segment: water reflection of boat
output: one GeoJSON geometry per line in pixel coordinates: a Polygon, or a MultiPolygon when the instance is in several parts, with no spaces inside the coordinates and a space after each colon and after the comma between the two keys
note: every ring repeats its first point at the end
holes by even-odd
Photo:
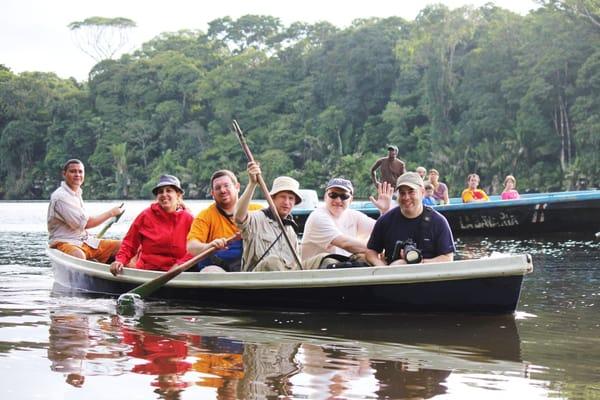
{"type": "Polygon", "coordinates": [[[252,338],[280,337],[284,339],[325,337],[352,342],[358,341],[381,351],[382,356],[389,350],[395,355],[394,345],[400,345],[403,350],[411,350],[421,348],[430,348],[443,349],[450,355],[470,360],[521,361],[520,342],[514,315],[496,316],[492,315],[442,314],[358,314],[324,312],[295,313],[260,311],[234,311],[228,310],[225,317],[219,316],[202,315],[197,317],[177,317],[175,325],[177,330],[213,335],[217,332],[230,334],[241,341],[252,338]]]}
{"type": "Polygon", "coordinates": [[[177,398],[212,393],[212,398],[226,399],[291,398],[430,398],[446,392],[451,374],[486,373],[507,377],[523,376],[525,368],[521,360],[518,333],[514,318],[510,316],[497,316],[386,314],[349,314],[322,312],[299,313],[233,310],[181,309],[174,316],[172,307],[151,303],[144,314],[135,319],[116,316],[69,313],[56,314],[52,319],[49,356],[54,370],[77,375],[82,385],[87,374],[114,374],[114,357],[121,368],[117,373],[144,374],[153,378],[135,389],[142,393],[150,387],[163,398],[177,398]],[[80,366],[96,354],[97,367],[92,370],[80,366]]]}
{"type": "Polygon", "coordinates": [[[189,335],[210,336],[216,335],[233,341],[245,343],[244,362],[245,376],[238,387],[249,398],[255,398],[258,394],[266,396],[287,395],[310,398],[317,393],[326,393],[334,397],[352,396],[347,391],[358,390],[361,385],[373,388],[369,394],[352,392],[353,396],[361,395],[378,398],[432,397],[446,392],[444,382],[452,372],[480,372],[524,376],[526,369],[521,359],[519,336],[514,318],[510,316],[480,316],[456,315],[451,318],[443,315],[394,315],[319,313],[292,313],[227,311],[219,310],[218,315],[185,315],[168,318],[169,330],[189,335]],[[257,392],[256,384],[278,381],[279,392],[257,392]],[[293,364],[274,367],[271,361],[265,362],[266,354],[271,354],[271,360],[292,360],[293,364]]]}
{"type": "Polygon", "coordinates": [[[104,316],[96,321],[89,320],[94,318],[87,315],[71,312],[53,312],[50,316],[49,341],[47,355],[51,363],[50,370],[65,374],[66,382],[72,386],[79,387],[84,385],[86,376],[93,375],[100,375],[99,371],[106,375],[119,375],[122,371],[122,367],[119,362],[124,354],[124,347],[109,345],[110,339],[109,333],[113,323],[104,316]]]}
{"type": "MultiPolygon", "coordinates": [[[[250,272],[200,274],[193,272],[185,272],[176,277],[155,293],[156,298],[185,300],[211,305],[252,308],[257,309],[276,306],[286,309],[323,309],[401,312],[408,311],[513,313],[516,308],[524,275],[532,271],[531,258],[527,255],[503,255],[498,257],[440,263],[377,267],[254,273],[250,272]]],[[[124,273],[116,277],[110,273],[108,265],[75,258],[54,249],[48,249],[48,254],[52,263],[55,283],[68,290],[115,295],[119,295],[162,274],[162,272],[134,269],[125,269],[124,273]]]]}

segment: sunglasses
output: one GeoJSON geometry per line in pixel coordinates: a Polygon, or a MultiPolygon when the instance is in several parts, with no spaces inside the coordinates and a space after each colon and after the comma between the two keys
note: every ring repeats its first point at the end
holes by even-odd
{"type": "Polygon", "coordinates": [[[343,201],[348,200],[351,196],[347,194],[334,192],[329,192],[328,194],[329,198],[333,199],[337,199],[338,197],[343,201]]]}

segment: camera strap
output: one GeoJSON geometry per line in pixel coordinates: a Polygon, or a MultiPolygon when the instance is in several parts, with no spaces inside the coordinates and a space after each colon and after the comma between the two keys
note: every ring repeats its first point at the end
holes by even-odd
{"type": "Polygon", "coordinates": [[[419,227],[419,236],[417,244],[420,250],[424,252],[429,253],[433,251],[433,239],[431,236],[431,225],[433,210],[430,206],[424,206],[419,227]]]}

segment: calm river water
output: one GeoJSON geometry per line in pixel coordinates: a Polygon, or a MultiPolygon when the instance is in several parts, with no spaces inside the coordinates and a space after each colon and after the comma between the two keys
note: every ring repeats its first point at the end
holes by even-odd
{"type": "MultiPolygon", "coordinates": [[[[456,240],[461,257],[485,255],[493,251],[532,253],[535,271],[526,277],[518,309],[514,316],[423,315],[384,315],[349,313],[293,313],[204,308],[198,305],[151,302],[136,316],[117,315],[114,299],[74,297],[53,293],[52,271],[44,252],[46,244],[45,218],[47,202],[0,202],[0,391],[3,399],[351,399],[399,399],[408,398],[469,399],[543,398],[600,399],[600,242],[594,240],[593,234],[563,235],[522,238],[464,237],[456,240]]],[[[149,202],[128,202],[125,216],[106,236],[121,237],[131,221],[149,202]]],[[[88,209],[93,212],[104,210],[115,203],[87,202],[88,209]]],[[[198,212],[207,203],[190,201],[191,208],[198,212]]]]}

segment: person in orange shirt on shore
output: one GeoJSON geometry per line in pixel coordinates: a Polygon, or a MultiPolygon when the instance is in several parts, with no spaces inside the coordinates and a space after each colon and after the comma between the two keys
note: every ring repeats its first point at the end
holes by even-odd
{"type": "Polygon", "coordinates": [[[478,175],[473,173],[468,176],[467,182],[468,186],[462,193],[461,197],[463,203],[475,202],[488,201],[489,199],[488,195],[483,190],[478,188],[479,183],[480,179],[478,175]]]}
{"type": "MultiPolygon", "coordinates": [[[[242,239],[236,240],[227,245],[226,238],[238,233],[238,229],[233,220],[233,214],[239,197],[240,185],[234,173],[228,170],[217,170],[211,177],[211,195],[215,201],[210,206],[198,213],[193,222],[187,237],[187,251],[194,255],[198,254],[212,247],[219,249],[213,255],[198,263],[198,270],[213,271],[239,272],[241,267],[242,247],[242,239]],[[207,266],[211,267],[205,270],[207,266]]],[[[264,208],[259,204],[249,204],[248,211],[255,211],[264,208]]]]}

